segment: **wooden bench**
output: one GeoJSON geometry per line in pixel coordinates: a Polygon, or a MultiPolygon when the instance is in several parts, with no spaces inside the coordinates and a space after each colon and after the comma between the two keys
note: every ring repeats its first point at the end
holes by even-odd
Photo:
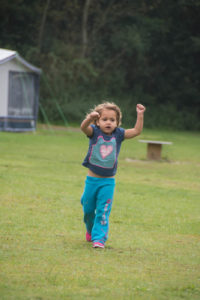
{"type": "Polygon", "coordinates": [[[139,142],[146,143],[147,143],[147,159],[152,160],[159,160],[161,159],[162,145],[170,145],[173,143],[171,142],[158,141],[144,140],[139,140],[139,142]]]}

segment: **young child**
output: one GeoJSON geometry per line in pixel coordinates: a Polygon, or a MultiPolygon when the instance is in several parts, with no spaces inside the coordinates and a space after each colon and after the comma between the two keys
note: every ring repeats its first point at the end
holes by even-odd
{"type": "Polygon", "coordinates": [[[111,210],[113,199],[115,184],[115,180],[114,175],[116,174],[118,158],[122,141],[125,139],[129,139],[139,135],[143,128],[143,119],[145,108],[143,105],[139,104],[136,105],[137,117],[135,127],[130,129],[124,129],[119,127],[121,123],[122,115],[119,107],[113,103],[106,102],[96,106],[92,112],[87,115],[81,125],[81,129],[86,135],[90,139],[88,152],[82,165],[88,168],[88,175],[86,179],[84,192],[81,199],[81,203],[83,207],[84,216],[84,220],[86,227],[86,240],[93,243],[93,248],[104,248],[104,245],[108,237],[109,221],[109,217],[111,210]]]}

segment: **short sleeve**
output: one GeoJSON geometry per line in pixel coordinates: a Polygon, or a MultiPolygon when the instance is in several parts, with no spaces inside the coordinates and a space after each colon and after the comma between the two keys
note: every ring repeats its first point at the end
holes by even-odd
{"type": "Polygon", "coordinates": [[[95,138],[95,137],[98,133],[98,129],[96,125],[92,124],[89,126],[91,126],[93,130],[93,134],[90,136],[86,136],[90,139],[95,138]]]}
{"type": "Polygon", "coordinates": [[[116,131],[118,141],[121,142],[124,140],[125,130],[124,128],[118,127],[116,131]]]}

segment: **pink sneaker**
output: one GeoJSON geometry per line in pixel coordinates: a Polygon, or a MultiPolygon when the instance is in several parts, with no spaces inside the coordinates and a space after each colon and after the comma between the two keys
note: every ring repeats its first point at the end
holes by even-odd
{"type": "Polygon", "coordinates": [[[91,242],[91,233],[90,235],[87,231],[86,234],[86,240],[87,242],[91,242]]]}
{"type": "Polygon", "coordinates": [[[98,242],[94,242],[93,244],[93,248],[104,248],[104,244],[98,242]]]}

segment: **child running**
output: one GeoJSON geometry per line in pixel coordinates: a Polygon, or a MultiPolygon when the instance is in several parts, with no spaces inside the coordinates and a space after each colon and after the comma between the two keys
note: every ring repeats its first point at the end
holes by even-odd
{"type": "Polygon", "coordinates": [[[117,169],[118,157],[120,150],[121,144],[124,139],[129,139],[139,135],[142,131],[145,108],[142,104],[137,104],[136,108],[137,114],[137,119],[134,128],[128,129],[124,129],[119,127],[121,124],[122,114],[120,109],[115,103],[106,102],[96,106],[86,117],[81,124],[81,129],[89,139],[89,147],[88,152],[84,160],[82,165],[88,168],[88,172],[85,183],[85,188],[81,199],[81,203],[83,207],[84,217],[84,222],[86,226],[86,241],[93,242],[93,248],[103,248],[108,237],[109,223],[109,217],[111,210],[113,200],[115,185],[115,176],[117,169]]]}

